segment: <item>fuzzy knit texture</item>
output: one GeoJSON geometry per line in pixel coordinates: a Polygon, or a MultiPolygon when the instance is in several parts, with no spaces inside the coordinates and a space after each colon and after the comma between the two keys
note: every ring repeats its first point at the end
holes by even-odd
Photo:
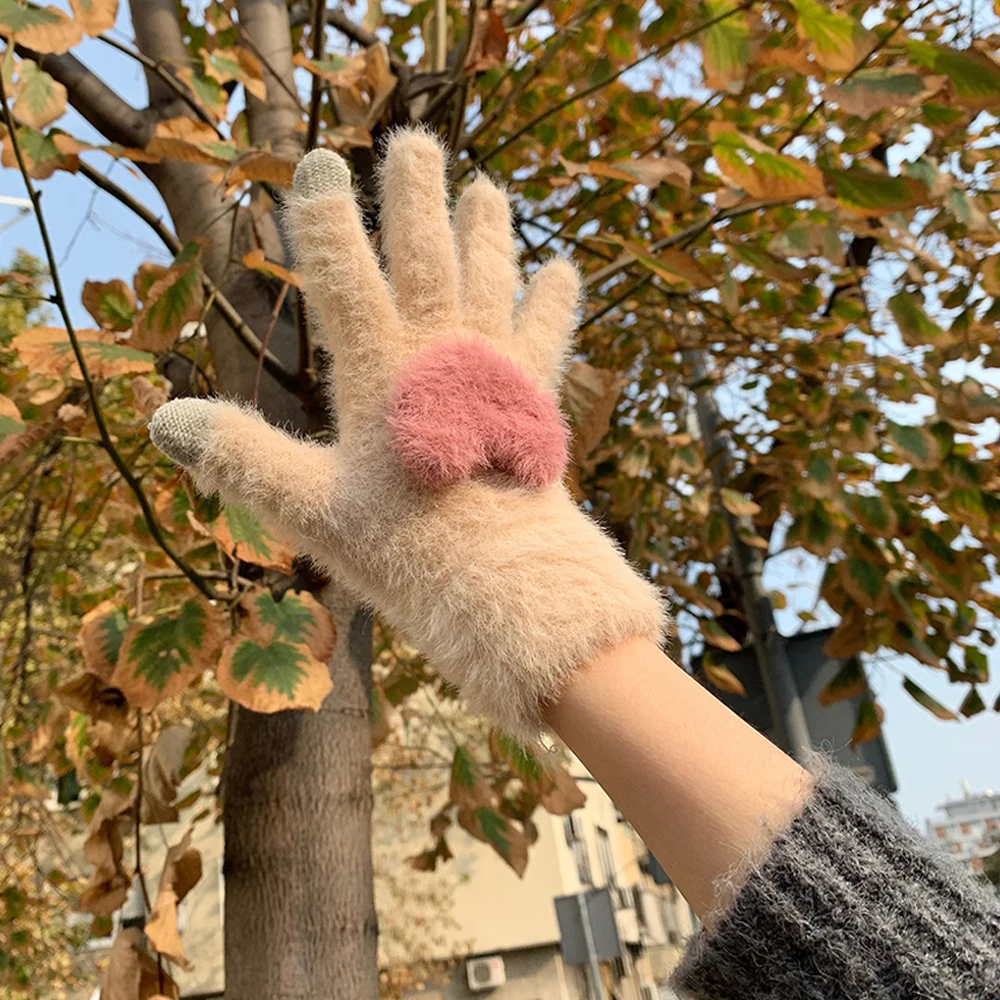
{"type": "Polygon", "coordinates": [[[330,151],[312,151],[300,163],[287,212],[310,304],[333,357],[332,376],[339,435],[335,446],[320,446],[271,427],[253,410],[217,400],[175,400],[156,412],[149,428],[154,444],[189,470],[198,488],[246,505],[294,538],[302,551],[369,602],[426,655],[442,675],[459,685],[469,705],[524,742],[537,739],[544,705],[557,697],[574,672],[604,649],[636,635],[661,641],[669,624],[659,591],[633,570],[611,537],[581,511],[561,482],[566,435],[555,403],[575,328],[580,285],[573,265],[558,259],[545,263],[522,288],[506,194],[483,176],[471,182],[449,215],[443,150],[430,134],[412,129],[393,134],[381,166],[383,274],[355,202],[345,161],[330,151]],[[446,370],[448,384],[427,384],[446,370]],[[447,422],[456,434],[439,434],[447,422]]]}
{"type": "Polygon", "coordinates": [[[439,489],[492,470],[505,473],[526,487],[546,487],[560,481],[567,461],[567,427],[553,395],[544,391],[509,359],[493,350],[484,339],[446,339],[427,348],[404,365],[395,381],[390,400],[389,422],[394,448],[407,474],[428,489],[439,489]]]}
{"type": "Polygon", "coordinates": [[[740,888],[711,931],[700,931],[693,941],[672,983],[681,996],[695,1000],[996,1000],[1000,997],[1000,899],[908,824],[890,805],[849,772],[818,756],[811,764],[817,782],[802,812],[758,860],[733,876],[740,888]]]}

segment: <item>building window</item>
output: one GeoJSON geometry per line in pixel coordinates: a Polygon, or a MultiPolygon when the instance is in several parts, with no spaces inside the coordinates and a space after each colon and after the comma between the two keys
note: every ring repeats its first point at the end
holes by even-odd
{"type": "Polygon", "coordinates": [[[937,838],[941,839],[945,838],[946,834],[946,827],[937,827],[935,831],[937,838]]]}
{"type": "Polygon", "coordinates": [[[998,824],[997,820],[992,818],[988,818],[985,822],[985,826],[987,831],[992,831],[998,829],[998,824]]]}
{"type": "Polygon", "coordinates": [[[960,831],[962,835],[969,835],[971,832],[971,824],[966,822],[960,823],[960,831]]]}
{"type": "Polygon", "coordinates": [[[597,847],[604,883],[611,889],[616,888],[616,876],[614,860],[608,830],[598,827],[596,831],[597,837],[597,847]]]}
{"type": "Polygon", "coordinates": [[[579,879],[582,885],[593,885],[593,879],[586,841],[584,837],[581,818],[575,814],[569,814],[564,821],[566,840],[572,851],[576,865],[579,879]]]}

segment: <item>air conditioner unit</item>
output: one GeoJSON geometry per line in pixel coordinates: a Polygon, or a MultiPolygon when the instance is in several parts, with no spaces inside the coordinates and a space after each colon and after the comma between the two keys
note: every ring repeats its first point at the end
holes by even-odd
{"type": "Polygon", "coordinates": [[[498,955],[469,959],[466,963],[466,970],[469,989],[474,992],[479,992],[496,988],[502,986],[506,983],[506,976],[504,959],[498,955]]]}

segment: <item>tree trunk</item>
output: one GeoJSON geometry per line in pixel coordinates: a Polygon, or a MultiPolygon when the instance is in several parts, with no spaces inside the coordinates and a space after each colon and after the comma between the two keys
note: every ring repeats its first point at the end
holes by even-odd
{"type": "MultiPolygon", "coordinates": [[[[225,904],[224,921],[226,996],[231,1000],[376,1000],[378,993],[377,930],[374,902],[371,848],[372,791],[370,754],[371,618],[346,595],[331,585],[322,596],[338,630],[330,666],[335,688],[318,712],[290,711],[267,716],[236,708],[223,779],[225,904]]],[[[204,235],[211,239],[202,257],[207,275],[221,288],[259,338],[265,337],[279,287],[273,280],[230,264],[260,244],[269,259],[280,261],[287,255],[275,216],[240,209],[235,222],[210,168],[173,161],[145,169],[164,199],[181,241],[204,235]]],[[[257,49],[267,55],[268,101],[248,100],[248,119],[252,138],[292,157],[300,149],[301,137],[293,127],[299,115],[288,92],[294,93],[287,8],[278,0],[239,0],[240,20],[257,49]]],[[[226,395],[250,399],[257,374],[257,361],[213,312],[206,321],[218,388],[226,395]]],[[[132,0],[136,36],[146,54],[167,62],[178,55],[179,28],[164,24],[165,0],[132,0]],[[157,23],[156,30],[141,30],[147,12],[157,23]]],[[[306,429],[307,414],[323,409],[317,400],[306,406],[265,372],[260,381],[258,405],[271,422],[306,429]]],[[[290,372],[298,369],[298,336],[290,295],[267,344],[290,372]]],[[[151,79],[150,103],[163,118],[188,112],[151,79]]]]}
{"type": "Polygon", "coordinates": [[[234,740],[227,754],[224,789],[225,859],[225,959],[227,1000],[374,1000],[378,995],[377,930],[372,887],[370,726],[368,716],[371,680],[371,620],[368,614],[332,592],[324,600],[337,625],[337,641],[331,665],[334,689],[318,713],[294,712],[261,715],[237,708],[234,740]]]}

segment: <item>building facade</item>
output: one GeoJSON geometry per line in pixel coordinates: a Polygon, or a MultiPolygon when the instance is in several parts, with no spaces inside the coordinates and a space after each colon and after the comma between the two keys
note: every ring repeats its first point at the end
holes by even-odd
{"type": "Polygon", "coordinates": [[[978,872],[983,870],[983,859],[1000,849],[1000,794],[989,790],[981,794],[972,794],[966,784],[960,798],[944,802],[938,808],[942,816],[928,821],[927,828],[928,836],[956,858],[978,872]]]}
{"type": "Polygon", "coordinates": [[[672,884],[658,884],[653,874],[660,871],[640,838],[622,817],[609,797],[576,761],[570,769],[588,798],[584,807],[563,818],[538,811],[533,819],[538,831],[523,878],[519,878],[490,848],[468,837],[449,841],[455,857],[448,862],[449,876],[455,879],[449,916],[456,924],[452,939],[466,942],[464,949],[440,952],[441,969],[403,997],[439,1000],[597,1000],[587,966],[565,963],[555,899],[605,889],[611,899],[621,956],[598,962],[604,1000],[668,1000],[673,997],[666,983],[697,923],[694,913],[672,884]]]}

